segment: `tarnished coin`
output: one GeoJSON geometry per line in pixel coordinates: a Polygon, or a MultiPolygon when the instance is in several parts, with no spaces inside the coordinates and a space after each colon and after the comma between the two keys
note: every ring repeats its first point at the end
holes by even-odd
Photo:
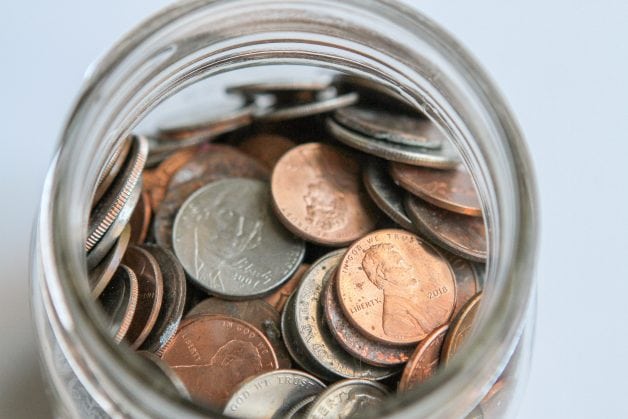
{"type": "Polygon", "coordinates": [[[374,232],[358,240],[346,252],[338,269],[337,278],[337,295],[344,312],[350,322],[366,335],[378,341],[389,344],[405,345],[418,342],[437,327],[448,321],[455,307],[455,279],[449,263],[435,248],[415,235],[403,230],[387,229],[374,232]]]}
{"type": "Polygon", "coordinates": [[[326,284],[323,293],[323,306],[325,315],[326,323],[335,339],[348,353],[361,360],[371,365],[388,367],[405,363],[414,350],[414,346],[393,346],[384,344],[367,338],[358,331],[346,318],[338,302],[336,295],[336,269],[331,269],[326,274],[326,284]]]}
{"type": "Polygon", "coordinates": [[[282,339],[280,327],[280,313],[269,304],[263,300],[229,301],[211,297],[200,302],[188,313],[184,322],[192,321],[196,316],[218,314],[240,319],[252,325],[262,331],[274,348],[278,361],[279,368],[290,368],[291,364],[290,357],[284,344],[282,339]]]}
{"type": "Polygon", "coordinates": [[[248,179],[223,179],[207,185],[190,196],[178,212],[174,225],[173,236],[174,251],[187,273],[210,293],[232,299],[249,299],[269,293],[290,278],[302,261],[305,250],[304,242],[289,234],[270,212],[270,193],[267,183],[248,179]]]}
{"type": "Polygon", "coordinates": [[[186,299],[186,282],[184,270],[181,265],[172,252],[159,246],[150,244],[143,246],[156,260],[160,270],[163,282],[163,298],[160,310],[157,318],[152,329],[141,347],[144,350],[160,354],[173,336],[179,326],[182,317],[186,299]]]}
{"type": "Polygon", "coordinates": [[[335,120],[346,127],[369,137],[404,145],[434,149],[440,148],[447,139],[437,127],[428,119],[418,114],[412,115],[376,108],[371,108],[359,105],[354,105],[337,110],[333,116],[335,120]]]}
{"type": "Polygon", "coordinates": [[[222,409],[238,385],[248,378],[278,368],[277,360],[271,345],[261,332],[244,321],[226,316],[214,315],[210,316],[201,316],[181,327],[162,355],[162,359],[170,366],[181,379],[188,390],[193,400],[222,409]]]}
{"type": "Polygon", "coordinates": [[[151,331],[157,320],[163,300],[163,281],[160,268],[155,258],[147,251],[135,245],[128,246],[122,262],[136,274],[138,283],[138,299],[137,308],[127,334],[126,339],[133,349],[138,349],[146,339],[151,331]]]}
{"type": "Polygon", "coordinates": [[[475,217],[454,213],[431,205],[414,196],[408,195],[405,202],[405,207],[417,230],[436,244],[445,249],[463,258],[479,262],[485,262],[487,255],[486,229],[482,217],[475,217]]]}
{"type": "Polygon", "coordinates": [[[275,308],[278,312],[282,311],[288,298],[297,287],[304,273],[309,269],[310,265],[306,263],[302,263],[292,277],[273,293],[263,297],[264,300],[275,308]]]}
{"type": "Polygon", "coordinates": [[[318,97],[313,101],[304,103],[288,104],[281,106],[273,106],[267,109],[263,109],[255,115],[255,119],[265,122],[274,122],[305,117],[330,112],[339,109],[343,107],[355,104],[359,96],[355,93],[348,93],[340,96],[324,97],[318,97]]]}
{"type": "Polygon", "coordinates": [[[197,155],[182,166],[172,176],[169,183],[169,188],[174,188],[184,183],[191,181],[202,181],[206,183],[222,178],[229,177],[239,177],[266,180],[268,176],[269,172],[261,163],[245,154],[234,147],[222,144],[211,144],[204,147],[197,154],[197,155]]]}
{"type": "Polygon", "coordinates": [[[408,101],[388,87],[371,79],[345,74],[338,74],[333,79],[333,85],[340,94],[351,92],[357,92],[359,95],[359,104],[371,107],[381,108],[406,114],[412,115],[423,116],[408,101]]]}
{"type": "Polygon", "coordinates": [[[144,242],[147,236],[152,214],[152,210],[147,192],[142,192],[134,210],[130,218],[129,223],[131,230],[131,236],[130,241],[134,244],[140,244],[144,242]]]}
{"type": "Polygon", "coordinates": [[[100,173],[96,185],[96,189],[92,200],[94,203],[98,202],[107,191],[119,173],[125,163],[131,146],[131,141],[129,139],[125,139],[114,151],[100,173]]]}
{"type": "Polygon", "coordinates": [[[101,262],[97,266],[90,270],[88,276],[92,297],[97,299],[114,275],[120,264],[129,243],[131,233],[129,225],[123,231],[113,247],[101,262]]]}
{"type": "Polygon", "coordinates": [[[400,226],[406,230],[413,231],[414,227],[411,221],[407,215],[403,203],[404,193],[392,180],[387,172],[385,163],[381,160],[371,159],[367,164],[363,172],[363,182],[368,193],[371,198],[380,209],[389,217],[400,226]]]}
{"type": "Polygon", "coordinates": [[[339,381],[330,386],[322,393],[317,398],[310,407],[305,418],[312,419],[336,418],[340,419],[360,417],[365,414],[371,409],[375,408],[380,405],[389,394],[388,390],[382,385],[371,380],[355,379],[339,381]]]}
{"type": "Polygon", "coordinates": [[[449,330],[445,338],[441,354],[441,359],[444,364],[451,360],[453,356],[457,353],[459,349],[471,331],[475,317],[480,306],[482,293],[481,292],[477,294],[470,300],[466,304],[451,323],[449,330]]]}
{"type": "Polygon", "coordinates": [[[442,346],[449,326],[446,324],[432,331],[418,346],[410,358],[403,371],[398,387],[398,391],[406,391],[425,381],[435,373],[439,365],[442,346]]]}
{"type": "Polygon", "coordinates": [[[456,315],[462,308],[480,289],[478,286],[478,279],[475,271],[472,266],[472,262],[470,262],[461,258],[448,254],[446,256],[453,270],[456,282],[456,303],[452,317],[456,315]]]}
{"type": "Polygon", "coordinates": [[[392,162],[390,166],[390,173],[395,182],[412,194],[421,198],[434,205],[447,210],[462,214],[474,216],[482,216],[481,204],[471,177],[465,168],[461,166],[451,170],[438,170],[413,166],[405,164],[392,162]]]}
{"type": "Polygon", "coordinates": [[[324,315],[321,300],[327,272],[336,268],[346,249],[341,249],[330,253],[313,263],[311,268],[304,275],[294,297],[295,322],[299,343],[310,358],[318,366],[317,370],[324,370],[330,375],[345,378],[358,378],[381,379],[388,377],[397,371],[393,368],[377,367],[364,363],[360,360],[349,355],[335,340],[324,321],[324,315]]]}
{"type": "Polygon", "coordinates": [[[165,383],[169,384],[166,389],[160,388],[161,391],[167,391],[174,394],[177,394],[187,399],[190,399],[190,395],[185,385],[179,377],[161,358],[153,353],[145,350],[141,350],[136,352],[156,367],[154,370],[161,374],[165,379],[160,381],[160,383],[165,383]]]}
{"type": "Polygon", "coordinates": [[[106,287],[99,297],[99,301],[108,317],[111,333],[117,343],[121,342],[127,335],[128,331],[137,308],[138,298],[138,282],[135,273],[125,265],[120,265],[113,278],[106,287]]]}
{"type": "Polygon", "coordinates": [[[153,222],[153,233],[156,243],[165,248],[172,249],[172,237],[173,227],[176,215],[183,203],[196,191],[206,184],[201,181],[195,180],[180,185],[174,188],[168,190],[166,195],[156,211],[153,222]]]}
{"type": "Polygon", "coordinates": [[[453,168],[457,166],[459,161],[458,154],[449,141],[444,141],[440,149],[431,149],[409,146],[376,139],[366,136],[345,127],[331,118],[327,118],[326,123],[329,130],[337,140],[351,147],[372,155],[383,158],[387,160],[421,166],[445,169],[453,168]]]}
{"type": "Polygon", "coordinates": [[[477,280],[477,289],[480,290],[483,288],[486,280],[486,264],[484,263],[473,263],[473,267],[477,280]]]}
{"type": "Polygon", "coordinates": [[[166,195],[166,191],[171,178],[180,168],[198,154],[197,148],[187,148],[174,153],[160,163],[159,166],[153,169],[144,171],[143,176],[143,187],[147,192],[150,198],[150,204],[153,210],[156,210],[166,195]]]}
{"type": "Polygon", "coordinates": [[[307,143],[292,149],[281,158],[273,171],[271,183],[273,201],[277,214],[286,227],[296,234],[315,243],[332,246],[343,246],[355,240],[373,229],[377,220],[374,210],[361,182],[359,165],[357,160],[345,154],[339,148],[319,143],[307,143]]]}
{"type": "Polygon", "coordinates": [[[326,386],[319,380],[311,375],[297,370],[282,369],[255,376],[242,383],[227,402],[223,413],[231,417],[252,419],[277,418],[284,418],[293,406],[323,391],[326,386]]]}
{"type": "Polygon", "coordinates": [[[128,220],[136,203],[140,193],[135,194],[138,184],[141,184],[141,173],[143,169],[148,149],[146,140],[140,136],[134,136],[129,154],[120,172],[108,190],[96,204],[90,215],[88,234],[85,245],[85,249],[89,253],[107,232],[112,238],[112,245],[122,231],[128,220]]]}
{"type": "Polygon", "coordinates": [[[329,80],[323,79],[318,80],[284,80],[268,81],[242,84],[227,87],[226,92],[231,93],[239,94],[250,100],[259,95],[271,95],[277,97],[283,101],[289,100],[293,102],[298,101],[305,101],[312,100],[320,92],[329,88],[329,80]]]}
{"type": "Polygon", "coordinates": [[[249,137],[242,141],[238,146],[239,149],[248,155],[257,159],[268,168],[272,170],[277,162],[287,151],[296,146],[294,142],[283,136],[263,133],[249,137]]]}

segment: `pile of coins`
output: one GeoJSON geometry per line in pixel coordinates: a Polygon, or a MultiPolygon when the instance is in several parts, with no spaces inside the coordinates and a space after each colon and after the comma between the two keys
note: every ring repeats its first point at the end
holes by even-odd
{"type": "Polygon", "coordinates": [[[366,79],[339,74],[329,81],[267,82],[228,87],[229,100],[217,115],[214,109],[188,116],[186,122],[165,124],[156,134],[131,136],[114,152],[98,178],[85,246],[91,293],[105,311],[115,342],[125,342],[159,367],[183,396],[233,417],[262,418],[317,418],[358,416],[393,394],[421,384],[454,355],[468,333],[480,302],[487,248],[481,206],[472,181],[448,139],[429,120],[401,98],[366,79]]]}

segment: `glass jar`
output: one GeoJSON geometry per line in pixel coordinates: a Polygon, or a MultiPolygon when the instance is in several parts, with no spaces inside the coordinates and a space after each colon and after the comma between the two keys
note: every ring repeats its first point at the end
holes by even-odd
{"type": "Polygon", "coordinates": [[[285,71],[292,79],[316,66],[358,75],[389,87],[426,114],[451,137],[476,182],[489,234],[489,254],[483,300],[474,329],[462,351],[440,373],[419,387],[386,401],[373,416],[442,418],[466,417],[486,395],[482,406],[486,417],[499,417],[514,403],[526,377],[534,319],[534,271],[537,241],[537,206],[532,167],[519,129],[505,102],[482,69],[453,38],[421,14],[393,1],[327,0],[182,1],[142,23],[113,48],[90,72],[62,133],[59,150],[52,163],[43,192],[40,215],[36,226],[32,260],[33,302],[44,366],[58,414],[69,416],[119,416],[165,418],[207,416],[207,412],[167,390],[163,378],[126,347],[115,345],[89,296],[84,249],[91,194],[101,168],[120,140],[130,133],[142,118],[169,95],[201,80],[248,69],[270,68],[275,77],[285,71]]]}

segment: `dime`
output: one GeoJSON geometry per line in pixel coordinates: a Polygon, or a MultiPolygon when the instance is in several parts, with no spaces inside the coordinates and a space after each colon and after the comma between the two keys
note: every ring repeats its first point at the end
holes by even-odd
{"type": "Polygon", "coordinates": [[[447,210],[462,214],[481,217],[482,213],[481,205],[472,180],[468,172],[461,165],[452,170],[438,170],[413,166],[405,164],[392,162],[390,166],[390,173],[395,182],[412,194],[434,205],[447,210]]]}
{"type": "MultiPolygon", "coordinates": [[[[88,278],[92,297],[97,299],[114,275],[128,246],[131,234],[130,226],[127,225],[113,247],[101,262],[95,267],[89,271],[88,278]]],[[[89,267],[89,258],[88,260],[88,269],[89,267]]]]}
{"type": "Polygon", "coordinates": [[[322,393],[317,398],[312,404],[309,409],[306,418],[311,419],[336,418],[340,419],[360,417],[365,414],[371,409],[378,407],[389,393],[387,389],[381,384],[369,380],[357,379],[351,379],[338,382],[330,386],[322,393]]]}
{"type": "Polygon", "coordinates": [[[441,349],[449,326],[445,324],[432,331],[418,346],[410,358],[404,369],[397,391],[406,391],[412,388],[426,380],[434,374],[439,366],[441,349]]]}
{"type": "Polygon", "coordinates": [[[162,355],[162,359],[169,365],[180,378],[188,390],[193,400],[222,409],[238,385],[248,378],[277,368],[277,360],[271,345],[261,332],[249,324],[241,320],[219,315],[199,317],[181,327],[162,355]]]}
{"type": "Polygon", "coordinates": [[[306,354],[318,366],[317,370],[324,370],[329,375],[345,378],[358,378],[383,379],[395,373],[395,369],[369,365],[349,355],[336,341],[324,322],[321,299],[327,272],[334,269],[344,254],[345,248],[330,253],[315,262],[302,279],[300,284],[294,295],[295,324],[297,332],[298,345],[302,345],[306,354]]]}
{"type": "Polygon", "coordinates": [[[446,256],[453,270],[456,282],[456,304],[453,312],[452,317],[456,315],[469,300],[480,290],[478,287],[478,279],[476,275],[476,271],[472,268],[472,263],[456,256],[448,254],[446,256]]]}
{"type": "Polygon", "coordinates": [[[125,139],[117,146],[102,170],[98,178],[96,185],[96,189],[91,202],[98,202],[107,191],[117,176],[126,161],[132,141],[125,139]]]}
{"type": "Polygon", "coordinates": [[[325,389],[325,385],[318,379],[306,373],[297,370],[282,369],[255,376],[242,383],[233,394],[227,403],[223,413],[231,417],[256,419],[273,418],[285,418],[291,407],[318,394],[325,389]]]}
{"type": "Polygon", "coordinates": [[[444,341],[441,356],[442,362],[445,364],[450,361],[463,343],[471,331],[476,314],[480,305],[482,293],[480,291],[470,300],[467,303],[458,314],[449,327],[449,331],[444,341]]]}
{"type": "Polygon", "coordinates": [[[389,217],[400,226],[406,230],[413,231],[414,227],[403,206],[403,192],[392,180],[387,172],[383,161],[374,159],[370,159],[363,173],[363,182],[369,195],[378,207],[389,217]]]}
{"type": "Polygon", "coordinates": [[[287,151],[296,146],[294,142],[282,136],[262,133],[254,136],[248,137],[238,145],[239,149],[248,155],[257,159],[269,169],[272,170],[277,162],[287,151]]]}
{"type": "Polygon", "coordinates": [[[255,116],[258,120],[266,122],[274,122],[299,118],[330,112],[343,107],[355,104],[359,96],[355,93],[348,93],[343,95],[326,98],[318,98],[314,101],[306,103],[288,104],[281,106],[273,106],[268,109],[264,109],[255,116]]]}
{"type": "Polygon", "coordinates": [[[138,282],[135,273],[125,265],[120,265],[112,279],[101,294],[99,300],[109,320],[109,327],[116,343],[121,342],[127,335],[132,320],[136,310],[138,299],[138,282]]]}
{"type": "Polygon", "coordinates": [[[327,118],[326,123],[329,130],[337,140],[351,147],[372,155],[383,158],[387,160],[421,166],[445,169],[456,167],[459,161],[458,154],[449,141],[444,141],[440,149],[430,149],[403,145],[371,138],[349,129],[338,123],[331,118],[327,118]]]}
{"type": "Polygon", "coordinates": [[[144,171],[143,176],[143,186],[149,195],[152,209],[156,210],[164,198],[166,194],[167,187],[173,174],[175,173],[198,153],[197,148],[186,148],[178,151],[171,155],[160,163],[159,166],[151,170],[144,171]]]}
{"type": "Polygon", "coordinates": [[[364,334],[378,341],[389,344],[405,345],[418,342],[437,327],[445,323],[450,317],[455,305],[455,282],[453,273],[449,264],[440,253],[429,244],[413,234],[403,230],[389,229],[374,232],[355,242],[346,253],[338,269],[337,286],[337,295],[343,310],[349,321],[364,334]]]}
{"type": "Polygon", "coordinates": [[[281,158],[273,171],[271,183],[273,202],[277,214],[284,225],[294,233],[310,241],[320,244],[332,246],[342,246],[352,242],[374,228],[377,219],[371,203],[360,182],[360,169],[357,160],[343,153],[338,148],[320,143],[307,143],[292,149],[281,158]]]}
{"type": "Polygon", "coordinates": [[[150,333],[140,348],[144,350],[160,354],[163,349],[174,335],[178,327],[182,317],[186,299],[186,283],[184,270],[179,262],[171,251],[152,244],[143,246],[155,259],[159,267],[163,282],[163,298],[158,316],[150,333]]]}
{"type": "Polygon", "coordinates": [[[206,315],[219,314],[240,319],[249,323],[263,332],[273,347],[277,356],[279,368],[290,368],[291,364],[290,357],[283,342],[280,329],[280,313],[273,307],[263,300],[232,301],[228,301],[213,297],[204,300],[199,303],[188,313],[184,322],[193,321],[194,318],[200,315],[206,315]]]}
{"type": "Polygon", "coordinates": [[[121,215],[126,217],[127,211],[129,218],[140,194],[133,194],[141,183],[141,174],[145,161],[148,149],[146,140],[142,137],[134,136],[128,158],[120,172],[111,186],[101,199],[97,202],[90,215],[88,234],[85,245],[85,249],[89,253],[107,232],[112,238],[112,245],[122,231],[128,220],[116,223],[116,227],[112,229],[114,222],[121,219],[121,215]]]}
{"type": "Polygon", "coordinates": [[[130,242],[136,244],[140,244],[144,242],[146,238],[151,219],[152,212],[148,195],[146,192],[142,192],[134,210],[130,218],[129,223],[131,227],[131,235],[130,242]]]}
{"type": "Polygon", "coordinates": [[[437,127],[432,122],[418,114],[411,115],[358,105],[354,105],[337,110],[333,116],[336,121],[348,128],[356,131],[364,135],[378,140],[382,140],[404,145],[434,149],[440,148],[447,139],[437,127]]]}
{"type": "MultiPolygon", "coordinates": [[[[158,356],[151,352],[143,350],[136,352],[157,368],[153,368],[153,370],[160,374],[164,379],[157,382],[161,384],[167,383],[166,388],[159,388],[160,391],[164,391],[180,395],[187,399],[190,399],[190,395],[185,385],[174,371],[163,361],[158,356]]],[[[152,384],[155,385],[154,381],[152,384]]]]}
{"type": "Polygon", "coordinates": [[[414,350],[414,346],[392,346],[383,344],[367,338],[357,331],[355,327],[351,325],[344,315],[335,294],[336,270],[332,269],[326,273],[326,284],[323,293],[323,305],[326,323],[337,342],[350,354],[371,365],[386,367],[397,365],[405,363],[414,350]]]}
{"type": "Polygon", "coordinates": [[[482,218],[463,215],[444,210],[429,204],[413,196],[407,195],[405,203],[405,207],[417,230],[441,247],[461,257],[474,261],[482,262],[486,260],[487,254],[486,229],[482,218]]]}
{"type": "Polygon", "coordinates": [[[309,269],[310,265],[306,263],[302,263],[292,277],[273,293],[262,298],[266,301],[266,302],[273,306],[278,312],[282,311],[288,298],[297,287],[304,273],[309,269]]]}
{"type": "Polygon", "coordinates": [[[158,264],[154,257],[147,251],[135,245],[130,245],[123,259],[123,263],[131,269],[136,274],[138,283],[138,299],[137,308],[127,334],[126,339],[134,350],[139,348],[148,336],[156,322],[162,304],[163,296],[163,281],[161,272],[158,264]]]}
{"type": "Polygon", "coordinates": [[[212,294],[232,299],[254,298],[269,293],[288,280],[302,261],[305,250],[304,243],[290,234],[270,213],[270,195],[268,185],[260,181],[240,178],[220,180],[207,185],[190,196],[178,212],[174,225],[173,234],[174,251],[190,277],[212,294]]]}

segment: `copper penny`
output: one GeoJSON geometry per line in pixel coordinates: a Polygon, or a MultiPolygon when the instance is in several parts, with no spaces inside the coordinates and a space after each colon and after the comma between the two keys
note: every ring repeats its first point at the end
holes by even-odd
{"type": "Polygon", "coordinates": [[[129,221],[129,224],[131,228],[131,234],[130,241],[134,244],[142,244],[146,239],[151,219],[152,213],[149,197],[147,192],[143,191],[140,195],[139,201],[138,201],[129,221]]]}
{"type": "Polygon", "coordinates": [[[311,264],[302,263],[292,277],[277,290],[267,296],[263,297],[263,300],[273,306],[278,312],[282,311],[289,297],[298,286],[303,275],[309,268],[311,264]]]}
{"type": "Polygon", "coordinates": [[[118,343],[126,337],[131,323],[137,309],[138,297],[138,283],[137,278],[134,272],[124,265],[120,265],[116,271],[114,276],[99,297],[99,301],[108,317],[111,334],[114,338],[115,342],[118,343]]]}
{"type": "Polygon", "coordinates": [[[372,230],[377,220],[375,211],[362,185],[359,165],[356,159],[342,152],[339,148],[319,143],[308,143],[292,149],[279,160],[272,174],[271,187],[276,212],[283,224],[294,233],[310,241],[320,244],[334,246],[342,246],[350,243],[372,230]]]}
{"type": "Polygon", "coordinates": [[[432,246],[415,235],[403,230],[387,229],[374,232],[355,242],[349,249],[343,258],[337,272],[337,288],[338,298],[345,314],[351,323],[367,336],[384,343],[402,345],[419,342],[434,329],[446,322],[450,317],[455,305],[455,280],[451,267],[444,257],[432,246]]]}
{"type": "Polygon", "coordinates": [[[462,165],[452,170],[440,170],[408,165],[407,164],[390,162],[390,173],[395,182],[414,195],[419,197],[438,207],[461,214],[481,217],[482,213],[481,204],[471,177],[466,169],[462,165]]]}
{"type": "Polygon", "coordinates": [[[482,218],[458,214],[434,206],[408,194],[405,203],[406,211],[419,232],[441,247],[463,258],[483,263],[487,257],[486,229],[482,218]]]}
{"type": "Polygon", "coordinates": [[[460,347],[464,342],[472,329],[474,320],[480,306],[482,293],[479,292],[463,307],[456,317],[451,323],[450,327],[444,342],[441,354],[442,363],[447,363],[458,351],[460,347]]]}
{"type": "Polygon", "coordinates": [[[194,400],[221,409],[238,385],[248,378],[278,368],[278,361],[269,341],[258,329],[244,321],[226,316],[217,315],[199,316],[199,317],[181,327],[164,352],[162,358],[175,372],[181,379],[194,400]]]}
{"type": "Polygon", "coordinates": [[[117,240],[114,246],[100,263],[92,269],[90,270],[88,275],[92,298],[97,298],[103,291],[113,277],[119,266],[130,241],[131,230],[128,225],[117,240]]]}
{"type": "Polygon", "coordinates": [[[190,160],[176,171],[172,176],[169,183],[169,188],[173,188],[184,183],[194,180],[205,180],[205,183],[225,177],[243,177],[263,180],[267,179],[269,172],[261,163],[245,154],[237,149],[231,146],[220,144],[209,144],[204,147],[190,160]]]}
{"type": "Polygon", "coordinates": [[[469,300],[479,291],[478,284],[478,280],[475,269],[473,268],[472,263],[463,259],[450,254],[447,254],[446,256],[454,272],[456,283],[456,303],[452,317],[456,315],[469,300]]]}
{"type": "Polygon", "coordinates": [[[194,318],[204,315],[223,315],[236,318],[245,321],[263,332],[273,347],[278,361],[279,368],[290,368],[291,364],[290,357],[284,344],[282,339],[280,327],[280,313],[273,307],[263,300],[229,301],[214,297],[210,297],[197,304],[187,315],[184,324],[194,320],[194,318]]]}
{"type": "Polygon", "coordinates": [[[138,302],[136,311],[128,331],[126,339],[134,350],[139,348],[146,339],[150,333],[157,320],[162,303],[163,297],[163,278],[158,264],[155,258],[147,251],[135,245],[130,245],[122,261],[126,265],[136,274],[138,282],[138,302]]]}
{"type": "Polygon", "coordinates": [[[322,300],[325,314],[326,323],[333,335],[341,346],[349,353],[354,356],[371,365],[380,366],[391,366],[405,363],[414,349],[414,346],[398,346],[386,345],[367,338],[358,331],[345,317],[336,296],[336,270],[331,270],[326,273],[327,278],[322,300]]]}
{"type": "Polygon", "coordinates": [[[260,134],[246,138],[238,146],[239,149],[248,155],[257,159],[269,169],[273,168],[277,162],[287,151],[296,146],[294,142],[282,136],[270,134],[260,134]]]}
{"type": "Polygon", "coordinates": [[[410,358],[403,371],[398,387],[398,391],[406,391],[425,381],[435,373],[439,365],[442,346],[449,326],[445,324],[431,332],[418,346],[410,358]]]}
{"type": "Polygon", "coordinates": [[[197,148],[187,148],[174,153],[164,160],[154,169],[143,172],[143,187],[149,193],[151,207],[155,210],[164,198],[166,194],[167,187],[173,174],[177,171],[198,153],[197,148]]]}

